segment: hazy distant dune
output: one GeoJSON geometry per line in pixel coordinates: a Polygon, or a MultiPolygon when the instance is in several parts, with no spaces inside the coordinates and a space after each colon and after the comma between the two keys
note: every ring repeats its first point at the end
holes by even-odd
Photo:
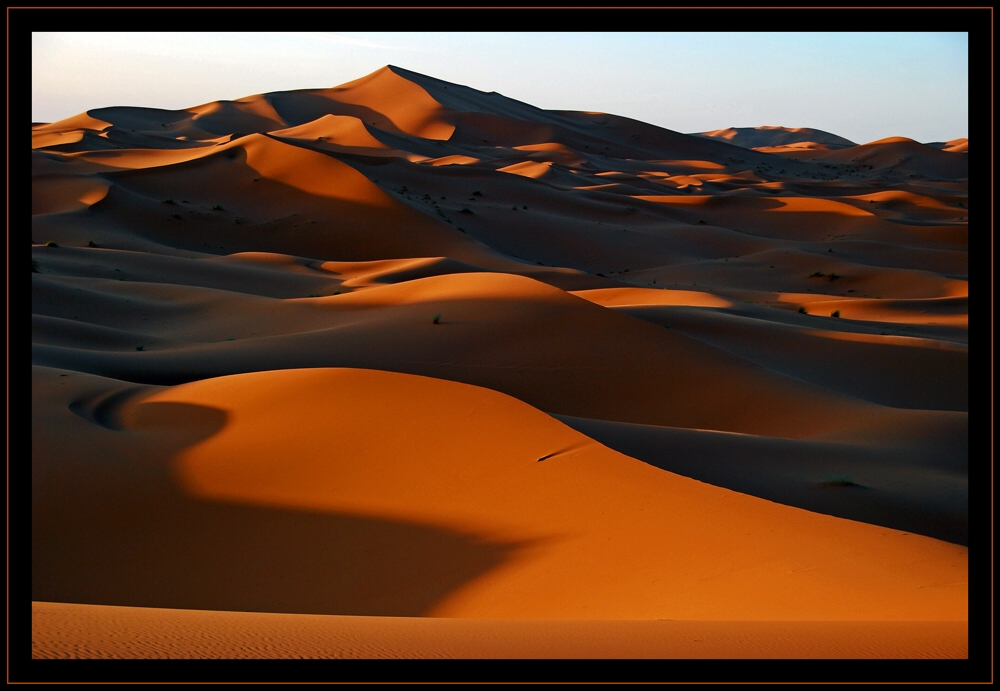
{"type": "Polygon", "coordinates": [[[779,126],[760,126],[762,127],[729,128],[707,132],[695,133],[694,136],[723,140],[740,147],[752,149],[762,147],[777,147],[806,144],[816,148],[834,149],[855,146],[855,143],[831,133],[810,128],[787,128],[779,126]]]}

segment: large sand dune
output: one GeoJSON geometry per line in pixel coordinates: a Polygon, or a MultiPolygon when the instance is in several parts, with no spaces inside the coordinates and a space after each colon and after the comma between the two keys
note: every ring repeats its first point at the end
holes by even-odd
{"type": "Polygon", "coordinates": [[[111,106],[32,128],[32,557],[33,655],[40,657],[965,657],[968,649],[968,141],[921,144],[900,136],[860,145],[818,130],[761,127],[686,135],[610,114],[552,111],[391,66],[339,87],[261,94],[177,111],[111,106]]]}

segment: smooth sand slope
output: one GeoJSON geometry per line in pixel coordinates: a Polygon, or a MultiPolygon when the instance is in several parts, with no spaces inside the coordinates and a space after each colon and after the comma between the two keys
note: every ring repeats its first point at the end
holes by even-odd
{"type": "Polygon", "coordinates": [[[97,458],[71,452],[43,437],[36,438],[34,489],[35,597],[41,600],[214,609],[549,619],[961,620],[966,609],[964,547],[796,509],[687,479],[616,453],[518,400],[487,389],[413,375],[354,369],[278,370],[204,380],[166,389],[97,400],[93,389],[122,386],[112,380],[41,369],[37,415],[82,438],[70,448],[105,448],[97,458]],[[370,544],[355,536],[354,525],[371,532],[370,544]]]}
{"type": "Polygon", "coordinates": [[[390,66],[338,88],[262,94],[174,111],[111,106],[32,128],[32,588],[35,656],[99,657],[463,657],[859,657],[966,656],[968,507],[968,141],[923,145],[900,136],[860,145],[817,130],[764,127],[686,135],[609,114],[551,111],[390,66]]]}

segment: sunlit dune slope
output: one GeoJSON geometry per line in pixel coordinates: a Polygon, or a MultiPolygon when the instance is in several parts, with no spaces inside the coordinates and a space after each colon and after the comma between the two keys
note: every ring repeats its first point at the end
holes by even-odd
{"type": "Polygon", "coordinates": [[[384,144],[370,134],[362,121],[357,118],[348,116],[326,115],[300,126],[270,132],[272,136],[297,139],[314,140],[320,139],[347,146],[369,147],[376,148],[387,148],[384,144]]]}
{"type": "Polygon", "coordinates": [[[580,291],[574,291],[574,294],[594,303],[610,307],[618,307],[634,305],[680,305],[704,307],[728,307],[734,304],[730,301],[712,294],[698,291],[682,290],[660,290],[637,288],[609,288],[580,291]]]}
{"type": "Polygon", "coordinates": [[[489,390],[424,377],[351,369],[274,371],[214,379],[112,399],[98,396],[122,388],[117,382],[41,368],[34,397],[33,598],[45,601],[313,613],[418,614],[490,618],[765,620],[962,620],[966,617],[965,549],[944,542],[786,507],[673,475],[607,449],[520,401],[489,390]],[[48,431],[57,428],[75,444],[60,444],[48,431]]]}
{"type": "Polygon", "coordinates": [[[958,153],[968,153],[968,138],[958,138],[944,142],[931,142],[926,144],[929,146],[946,151],[958,153]]]}

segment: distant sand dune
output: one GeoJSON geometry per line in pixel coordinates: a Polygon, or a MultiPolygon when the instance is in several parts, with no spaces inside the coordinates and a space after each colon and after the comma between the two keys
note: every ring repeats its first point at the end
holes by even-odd
{"type": "Polygon", "coordinates": [[[753,128],[729,128],[695,134],[697,136],[722,140],[741,147],[759,150],[776,149],[784,147],[793,148],[817,148],[830,149],[854,146],[853,142],[824,131],[807,128],[788,128],[777,126],[765,126],[753,128]]]}

